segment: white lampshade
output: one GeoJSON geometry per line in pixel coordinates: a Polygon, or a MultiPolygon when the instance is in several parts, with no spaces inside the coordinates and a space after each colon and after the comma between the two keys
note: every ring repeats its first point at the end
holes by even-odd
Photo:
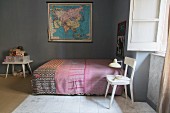
{"type": "Polygon", "coordinates": [[[117,59],[114,59],[112,63],[109,64],[110,67],[117,68],[121,68],[121,66],[118,62],[117,64],[117,59]]]}

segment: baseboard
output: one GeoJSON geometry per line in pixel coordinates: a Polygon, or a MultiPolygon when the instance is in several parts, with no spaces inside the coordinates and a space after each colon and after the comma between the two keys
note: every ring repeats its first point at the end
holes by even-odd
{"type": "MultiPolygon", "coordinates": [[[[5,76],[7,74],[0,74],[0,76],[5,76]]],[[[13,74],[8,74],[10,76],[13,74]]]]}
{"type": "Polygon", "coordinates": [[[5,74],[0,74],[0,76],[5,76],[5,74]]]}
{"type": "Polygon", "coordinates": [[[146,101],[156,112],[157,110],[157,105],[155,105],[148,97],[146,101]]]}

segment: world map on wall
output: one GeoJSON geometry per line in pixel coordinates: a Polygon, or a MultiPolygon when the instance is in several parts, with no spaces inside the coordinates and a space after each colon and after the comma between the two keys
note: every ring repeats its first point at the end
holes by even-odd
{"type": "Polygon", "coordinates": [[[62,4],[50,4],[49,7],[49,27],[50,33],[49,33],[51,41],[52,40],[66,40],[64,41],[71,40],[91,40],[91,6],[87,4],[75,4],[77,5],[71,4],[66,4],[68,5],[62,4]]]}

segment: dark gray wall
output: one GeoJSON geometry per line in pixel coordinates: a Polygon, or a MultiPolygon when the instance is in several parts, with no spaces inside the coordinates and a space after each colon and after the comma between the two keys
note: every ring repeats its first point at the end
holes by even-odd
{"type": "MultiPolygon", "coordinates": [[[[117,27],[118,23],[126,20],[128,25],[129,12],[129,8],[130,0],[93,0],[93,43],[61,43],[53,42],[55,43],[48,42],[47,28],[48,26],[47,9],[47,5],[46,0],[0,0],[0,53],[1,51],[0,58],[1,63],[7,54],[8,55],[8,49],[22,45],[25,49],[30,55],[32,60],[35,60],[32,64],[33,69],[37,68],[38,66],[51,59],[58,58],[112,58],[116,57],[116,51],[117,27]]],[[[127,27],[126,31],[125,42],[125,56],[129,56],[137,59],[137,68],[135,73],[134,84],[134,95],[136,101],[145,101],[146,99],[148,79],[149,62],[148,53],[135,52],[131,52],[127,51],[127,45],[128,27],[127,27]]],[[[5,73],[5,66],[0,63],[0,73],[5,73]]],[[[66,0],[69,1],[79,1],[77,0],[66,0]]],[[[116,58],[120,59],[119,57],[116,58]]]]}
{"type": "MultiPolygon", "coordinates": [[[[113,50],[114,52],[113,44],[114,40],[113,39],[112,19],[113,11],[113,0],[93,0],[93,43],[66,43],[48,42],[47,27],[48,27],[47,6],[47,0],[0,0],[0,54],[0,61],[1,63],[7,54],[8,56],[8,50],[11,48],[16,47],[20,45],[25,48],[26,52],[30,54],[31,59],[35,61],[31,64],[34,69],[43,63],[51,59],[58,58],[113,58],[113,50]]],[[[0,63],[0,73],[5,73],[5,66],[0,63]]],[[[66,0],[69,1],[79,1],[77,0],[66,0]]],[[[83,0],[86,2],[88,0],[83,0]]],[[[54,0],[52,1],[58,1],[54,0]]]]}
{"type": "Polygon", "coordinates": [[[114,52],[113,50],[114,57],[117,57],[119,59],[123,59],[121,58],[116,56],[116,46],[115,46],[117,42],[117,33],[118,23],[125,21],[126,21],[126,27],[125,42],[124,55],[127,56],[135,58],[136,56],[136,52],[131,52],[127,51],[127,46],[128,32],[128,28],[129,14],[130,4],[130,0],[113,0],[113,18],[112,22],[113,28],[113,34],[114,40],[112,40],[113,42],[114,52]]]}

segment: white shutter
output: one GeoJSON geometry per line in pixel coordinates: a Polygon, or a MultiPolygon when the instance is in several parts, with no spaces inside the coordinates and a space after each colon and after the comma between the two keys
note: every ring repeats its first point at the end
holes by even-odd
{"type": "Polygon", "coordinates": [[[127,49],[133,51],[155,51],[159,50],[160,44],[160,40],[162,36],[164,26],[163,25],[165,18],[166,4],[167,0],[131,0],[130,8],[129,21],[128,41],[128,44],[127,49]]]}

